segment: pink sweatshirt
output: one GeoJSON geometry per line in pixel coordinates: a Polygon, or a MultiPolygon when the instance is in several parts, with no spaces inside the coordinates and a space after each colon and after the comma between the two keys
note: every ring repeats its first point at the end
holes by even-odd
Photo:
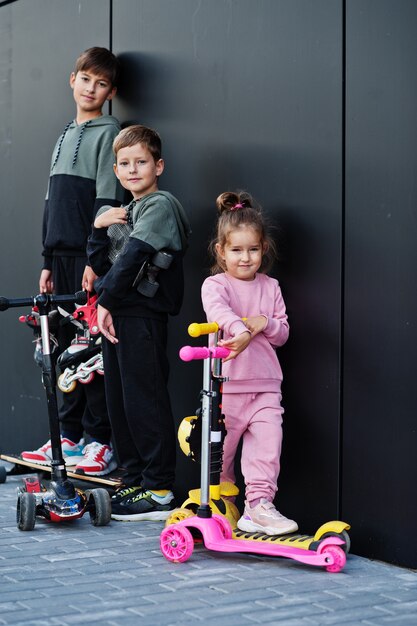
{"type": "Polygon", "coordinates": [[[282,371],[274,348],[281,346],[287,341],[289,330],[285,306],[278,281],[264,274],[256,274],[254,281],[246,281],[234,278],[226,272],[207,278],[202,285],[202,304],[209,322],[217,322],[222,329],[224,340],[248,330],[240,318],[262,315],[267,316],[267,324],[264,330],[253,338],[246,349],[234,359],[224,364],[222,373],[231,379],[224,384],[224,392],[228,393],[280,391],[282,379],[282,371]]]}

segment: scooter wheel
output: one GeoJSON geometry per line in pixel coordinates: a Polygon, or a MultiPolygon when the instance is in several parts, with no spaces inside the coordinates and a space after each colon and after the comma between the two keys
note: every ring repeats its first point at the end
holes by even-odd
{"type": "Polygon", "coordinates": [[[89,512],[91,523],[95,526],[105,526],[110,522],[111,516],[111,501],[108,492],[103,488],[96,488],[98,489],[91,490],[89,494],[89,512]]]}
{"type": "Polygon", "coordinates": [[[213,516],[221,532],[224,539],[231,539],[233,534],[233,532],[230,524],[226,518],[220,515],[213,516]]]}
{"type": "Polygon", "coordinates": [[[326,533],[320,537],[320,541],[321,541],[326,538],[331,537],[337,537],[341,539],[345,542],[345,546],[340,546],[344,551],[347,555],[348,554],[350,550],[351,544],[350,536],[346,530],[343,530],[341,533],[331,532],[326,533]]]}
{"type": "Polygon", "coordinates": [[[193,551],[194,545],[194,540],[188,528],[175,524],[163,529],[160,538],[160,548],[162,553],[166,559],[172,562],[184,562],[189,559],[193,551]]]}
{"type": "Polygon", "coordinates": [[[83,377],[78,379],[81,384],[88,384],[93,380],[94,376],[94,372],[90,372],[86,377],[83,377]]]}
{"type": "Polygon", "coordinates": [[[6,467],[2,466],[0,466],[0,484],[5,483],[7,478],[7,472],[6,467]]]}
{"type": "Polygon", "coordinates": [[[58,384],[58,388],[64,393],[69,393],[73,391],[75,389],[76,385],[76,381],[74,380],[69,383],[70,384],[65,384],[63,383],[64,373],[59,376],[57,384],[58,384]]]}
{"type": "Polygon", "coordinates": [[[169,526],[177,523],[187,518],[195,516],[195,513],[191,510],[187,508],[179,508],[174,510],[167,519],[164,526],[169,526]]]}
{"type": "Polygon", "coordinates": [[[18,494],[16,518],[18,528],[23,531],[29,531],[34,529],[36,518],[36,496],[32,493],[23,491],[18,494]]]}
{"type": "Polygon", "coordinates": [[[333,563],[324,567],[327,569],[325,570],[331,573],[336,573],[342,570],[346,562],[346,555],[344,551],[340,546],[336,545],[329,545],[325,546],[321,552],[322,554],[327,555],[333,559],[333,563]]]}

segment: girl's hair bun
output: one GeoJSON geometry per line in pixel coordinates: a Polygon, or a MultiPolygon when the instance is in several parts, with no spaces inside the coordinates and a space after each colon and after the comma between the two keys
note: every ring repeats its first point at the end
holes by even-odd
{"type": "Polygon", "coordinates": [[[230,211],[237,210],[241,208],[254,208],[254,203],[252,197],[246,192],[224,192],[218,196],[216,202],[216,206],[219,214],[221,214],[225,211],[230,211]]]}

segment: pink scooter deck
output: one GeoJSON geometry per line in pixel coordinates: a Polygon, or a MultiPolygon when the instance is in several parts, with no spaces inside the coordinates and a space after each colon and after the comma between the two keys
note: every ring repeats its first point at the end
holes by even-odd
{"type": "Polygon", "coordinates": [[[346,562],[346,554],[342,548],[344,544],[343,540],[337,537],[329,537],[320,542],[317,551],[308,550],[268,543],[252,542],[232,538],[232,530],[228,521],[223,517],[215,514],[210,518],[201,518],[194,516],[167,527],[161,532],[160,543],[161,550],[166,559],[175,562],[184,562],[191,556],[194,546],[194,539],[190,529],[198,530],[202,535],[205,547],[211,550],[220,552],[261,554],[269,556],[280,556],[314,566],[324,567],[327,571],[335,573],[342,570],[346,562]]]}

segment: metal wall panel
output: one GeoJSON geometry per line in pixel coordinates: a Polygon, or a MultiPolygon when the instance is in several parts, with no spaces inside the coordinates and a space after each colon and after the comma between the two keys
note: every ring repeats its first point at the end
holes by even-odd
{"type": "MultiPolygon", "coordinates": [[[[8,297],[23,297],[37,294],[40,271],[42,266],[41,223],[49,172],[52,149],[62,129],[75,116],[75,105],[69,85],[69,78],[76,58],[84,49],[93,45],[109,46],[110,23],[109,14],[110,4],[101,0],[68,1],[64,0],[21,0],[0,8],[0,67],[1,77],[0,122],[1,152],[0,184],[2,192],[0,242],[0,295],[8,297]]],[[[40,370],[33,361],[32,332],[16,320],[23,310],[13,309],[0,314],[3,360],[1,369],[0,386],[1,411],[0,428],[1,449],[15,452],[36,447],[48,438],[46,403],[41,382],[40,370]]]]}
{"type": "MultiPolygon", "coordinates": [[[[337,517],[339,401],[340,236],[341,221],[342,107],[342,3],[331,0],[231,0],[176,0],[113,0],[113,50],[122,56],[126,76],[112,110],[121,118],[157,127],[164,141],[166,168],[159,184],[180,197],[191,217],[194,232],[187,260],[187,297],[181,315],[171,323],[172,391],[176,420],[195,411],[201,380],[201,366],[179,363],[177,347],[191,341],[185,330],[190,322],[201,319],[200,286],[207,273],[206,247],[215,221],[214,200],[221,191],[244,187],[256,196],[281,231],[278,238],[283,260],[277,269],[290,316],[291,339],[281,354],[284,371],[285,438],[278,504],[284,512],[298,519],[303,529],[311,529],[326,518],[337,517]]],[[[193,473],[189,461],[179,454],[179,488],[198,484],[197,467],[193,473]]]]}
{"type": "Polygon", "coordinates": [[[417,4],[412,0],[354,0],[347,3],[346,39],[347,82],[346,87],[346,249],[344,356],[344,413],[343,515],[352,522],[352,537],[356,552],[417,568],[415,529],[417,510],[415,491],[417,479],[417,431],[416,426],[417,386],[415,381],[417,298],[415,287],[417,262],[417,193],[415,181],[417,166],[416,134],[417,89],[415,75],[417,52],[417,4]]]}

